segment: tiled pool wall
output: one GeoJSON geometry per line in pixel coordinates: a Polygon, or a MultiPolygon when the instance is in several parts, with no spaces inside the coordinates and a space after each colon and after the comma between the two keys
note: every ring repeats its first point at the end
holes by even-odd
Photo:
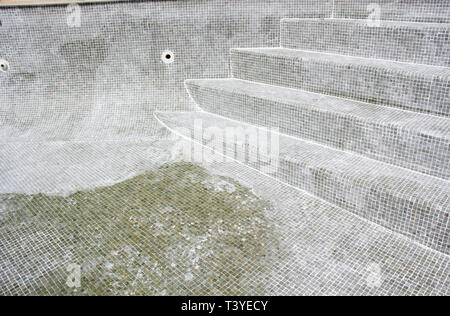
{"type": "MultiPolygon", "coordinates": [[[[150,114],[155,110],[187,110],[193,107],[182,83],[189,78],[217,78],[229,76],[229,49],[233,47],[279,46],[279,19],[286,17],[347,17],[366,18],[370,13],[367,6],[373,1],[349,1],[251,0],[247,1],[225,0],[189,1],[157,1],[84,4],[75,9],[65,5],[37,7],[0,7],[0,57],[9,63],[8,73],[0,73],[0,119],[4,127],[1,136],[5,139],[68,139],[92,137],[113,138],[119,133],[134,137],[138,133],[155,134],[150,114]],[[101,126],[106,119],[117,128],[106,132],[100,127],[94,130],[92,126],[101,126]],[[173,55],[173,62],[169,64],[163,62],[160,55],[169,50],[173,55]],[[78,132],[79,126],[88,126],[88,131],[78,132]],[[34,132],[24,135],[23,130],[30,130],[34,132]],[[72,16],[79,13],[79,21],[72,16]],[[88,122],[82,120],[89,116],[88,122]],[[98,113],[103,114],[96,119],[98,113]]],[[[425,5],[419,1],[379,1],[382,19],[411,19],[411,8],[425,20],[445,20],[450,6],[447,1],[433,1],[425,5]]]]}
{"type": "MultiPolygon", "coordinates": [[[[46,133],[39,129],[40,138],[76,138],[73,124],[96,111],[102,113],[102,120],[106,118],[114,121],[129,120],[128,124],[118,122],[122,129],[133,130],[137,124],[133,118],[146,116],[154,110],[190,110],[189,98],[183,83],[186,78],[217,77],[227,77],[229,73],[229,48],[239,46],[276,46],[279,42],[279,21],[282,16],[325,16],[323,5],[298,5],[298,1],[158,1],[80,5],[80,27],[68,25],[67,6],[0,8],[0,17],[2,21],[0,56],[9,62],[10,68],[7,74],[0,74],[1,90],[0,103],[4,105],[0,112],[0,119],[5,123],[12,126],[8,137],[20,136],[21,129],[28,128],[22,124],[52,126],[51,132],[46,133]],[[161,60],[162,53],[168,50],[173,52],[174,60],[170,65],[161,60]]],[[[87,122],[90,127],[100,122],[87,122]]]]}

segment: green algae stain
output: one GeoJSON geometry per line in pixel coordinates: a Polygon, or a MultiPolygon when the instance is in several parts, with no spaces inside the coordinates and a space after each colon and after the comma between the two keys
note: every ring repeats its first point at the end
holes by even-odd
{"type": "Polygon", "coordinates": [[[109,187],[100,188],[85,192],[79,192],[67,197],[54,197],[43,195],[7,197],[9,206],[14,205],[15,211],[8,213],[7,220],[0,221],[0,227],[7,225],[11,227],[25,226],[34,230],[41,229],[44,233],[51,228],[58,232],[58,236],[52,236],[48,251],[49,257],[58,262],[58,267],[40,281],[41,286],[32,290],[35,294],[94,295],[258,295],[266,293],[264,277],[268,272],[267,257],[276,243],[272,230],[263,213],[271,210],[271,205],[266,201],[260,199],[248,189],[231,179],[210,174],[200,167],[188,163],[167,164],[157,170],[109,187]],[[79,264],[82,268],[81,288],[72,290],[65,284],[68,273],[65,269],[69,263],[79,264]]]}

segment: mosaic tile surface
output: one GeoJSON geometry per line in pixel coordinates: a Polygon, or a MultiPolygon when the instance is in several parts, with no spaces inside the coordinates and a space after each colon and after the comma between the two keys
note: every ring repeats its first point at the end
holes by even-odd
{"type": "Polygon", "coordinates": [[[450,295],[448,180],[449,103],[448,32],[450,5],[448,1],[380,0],[374,8],[372,0],[263,0],[213,0],[205,1],[134,1],[80,6],[79,26],[70,21],[71,7],[59,6],[0,8],[0,295],[450,295]],[[189,124],[188,116],[204,115],[206,125],[234,125],[223,118],[193,111],[200,108],[253,124],[266,125],[281,117],[285,143],[277,178],[236,162],[174,161],[174,134],[163,126],[155,113],[165,112],[175,125],[189,124]],[[260,83],[226,87],[227,93],[209,90],[207,98],[186,90],[185,79],[225,78],[231,75],[260,83]],[[311,93],[287,93],[288,89],[306,88],[340,100],[302,106],[309,109],[301,112],[297,102],[314,99],[311,93]],[[364,23],[389,20],[387,28],[365,28],[364,23]],[[321,33],[337,42],[332,47],[315,39],[321,33]],[[341,24],[341,18],[361,19],[358,27],[341,24]],[[300,37],[298,27],[308,25],[311,37],[300,37]],[[332,107],[335,111],[331,117],[321,115],[332,107]],[[280,86],[265,89],[263,83],[280,86]]]}

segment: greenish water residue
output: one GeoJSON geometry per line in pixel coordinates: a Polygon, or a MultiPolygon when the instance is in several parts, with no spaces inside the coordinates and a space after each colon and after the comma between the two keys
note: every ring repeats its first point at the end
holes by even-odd
{"type": "MultiPolygon", "coordinates": [[[[67,197],[61,197],[42,195],[9,195],[0,198],[0,238],[7,237],[2,244],[16,257],[25,258],[22,265],[19,261],[13,263],[25,282],[20,282],[16,292],[36,294],[97,295],[189,295],[232,295],[249,294],[256,295],[266,293],[264,277],[269,272],[268,259],[271,250],[277,243],[270,226],[265,219],[264,213],[272,208],[271,204],[254,195],[250,190],[231,179],[210,174],[202,168],[189,163],[167,164],[156,170],[112,186],[76,193],[67,197]],[[72,263],[81,265],[81,288],[68,288],[66,281],[69,274],[66,269],[72,263]],[[14,239],[22,239],[20,244],[14,239]]],[[[11,266],[11,258],[1,257],[0,266],[11,266]]]]}

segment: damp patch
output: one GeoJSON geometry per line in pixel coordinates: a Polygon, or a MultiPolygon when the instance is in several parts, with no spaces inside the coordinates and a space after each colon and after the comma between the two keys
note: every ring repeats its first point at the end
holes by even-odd
{"type": "Polygon", "coordinates": [[[265,282],[261,282],[269,271],[267,264],[270,251],[277,243],[264,214],[273,210],[270,203],[255,196],[250,189],[229,178],[210,174],[205,169],[189,163],[166,164],[156,170],[112,186],[76,193],[67,197],[48,196],[43,194],[33,195],[0,195],[0,239],[4,250],[0,258],[0,266],[4,267],[0,277],[0,290],[3,294],[86,295],[255,295],[266,293],[265,282]],[[81,265],[80,288],[71,288],[67,284],[69,265],[81,265]]]}

